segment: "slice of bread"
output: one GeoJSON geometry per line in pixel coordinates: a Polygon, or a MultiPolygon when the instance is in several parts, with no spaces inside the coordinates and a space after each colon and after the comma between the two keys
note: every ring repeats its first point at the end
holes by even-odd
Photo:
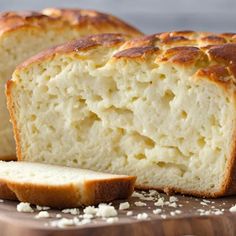
{"type": "Polygon", "coordinates": [[[59,208],[76,207],[83,205],[93,205],[104,202],[109,202],[113,200],[127,198],[131,196],[134,188],[135,177],[132,176],[107,174],[83,169],[65,167],[59,166],[25,162],[6,162],[0,161],[0,185],[2,186],[0,189],[0,198],[3,199],[17,200],[43,206],[47,206],[59,208]]]}
{"type": "Polygon", "coordinates": [[[139,31],[113,16],[94,11],[75,9],[76,10],[68,9],[46,9],[41,12],[9,12],[0,14],[0,121],[0,159],[8,160],[15,158],[15,145],[9,120],[4,93],[5,82],[10,79],[16,65],[20,63],[27,58],[37,53],[43,49],[74,39],[90,34],[109,33],[125,33],[130,35],[130,37],[140,35],[139,31]]]}
{"type": "Polygon", "coordinates": [[[220,35],[187,31],[157,34],[127,41],[116,35],[108,35],[92,36],[46,51],[22,64],[15,72],[7,87],[8,107],[10,111],[17,143],[17,152],[19,160],[50,163],[78,167],[119,174],[129,174],[137,176],[137,187],[144,189],[153,188],[168,192],[172,191],[207,197],[214,197],[236,193],[236,186],[233,181],[236,177],[235,151],[236,103],[235,89],[236,57],[236,34],[224,34],[220,35]]]}

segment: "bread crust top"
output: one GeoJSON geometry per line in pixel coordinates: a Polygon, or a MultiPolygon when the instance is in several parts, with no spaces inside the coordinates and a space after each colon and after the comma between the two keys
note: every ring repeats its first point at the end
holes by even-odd
{"type": "Polygon", "coordinates": [[[135,36],[142,35],[140,31],[123,21],[114,16],[96,11],[91,10],[75,9],[66,9],[50,8],[46,8],[39,12],[35,11],[7,12],[0,13],[0,36],[10,31],[13,31],[21,27],[40,27],[44,28],[48,23],[53,22],[61,22],[62,24],[66,24],[73,25],[77,27],[90,26],[97,28],[108,28],[121,29],[121,33],[122,32],[135,36]]]}
{"type": "Polygon", "coordinates": [[[75,41],[51,48],[31,58],[17,67],[22,69],[32,63],[42,61],[55,55],[80,51],[88,51],[92,48],[99,46],[108,47],[115,47],[116,53],[112,55],[114,59],[139,60],[149,56],[154,56],[154,63],[169,63],[186,68],[195,68],[195,71],[198,78],[206,78],[221,85],[225,88],[234,87],[234,79],[236,76],[236,34],[232,33],[215,34],[206,32],[182,31],[175,32],[167,32],[144,36],[129,40],[127,36],[123,34],[111,34],[91,35],[75,41]]]}

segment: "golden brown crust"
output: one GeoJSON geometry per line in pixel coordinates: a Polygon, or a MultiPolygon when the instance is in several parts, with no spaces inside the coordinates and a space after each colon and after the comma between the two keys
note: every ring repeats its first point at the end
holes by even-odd
{"type": "Polygon", "coordinates": [[[48,206],[58,208],[63,208],[78,207],[80,202],[81,197],[79,192],[77,188],[73,185],[50,186],[48,185],[37,185],[22,183],[6,182],[7,185],[10,190],[16,195],[18,200],[22,202],[28,202],[32,204],[44,206],[48,206]]]}
{"type": "Polygon", "coordinates": [[[22,27],[39,27],[43,28],[51,22],[55,22],[60,21],[61,24],[67,24],[77,26],[75,27],[93,26],[100,29],[105,28],[109,29],[113,28],[117,32],[121,32],[129,34],[135,36],[142,35],[142,33],[133,27],[119,19],[113,16],[99,12],[91,10],[73,9],[63,9],[52,8],[48,9],[45,9],[40,12],[31,11],[19,12],[6,12],[0,14],[0,35],[5,33],[16,29],[22,27]]]}
{"type": "MultiPolygon", "coordinates": [[[[228,195],[232,195],[236,194],[236,141],[235,143],[236,137],[236,123],[233,131],[232,142],[230,159],[229,160],[226,167],[227,168],[226,173],[225,179],[223,185],[222,190],[220,194],[221,196],[228,195]]],[[[236,106],[236,102],[234,102],[234,106],[236,106]]]]}
{"type": "Polygon", "coordinates": [[[185,65],[191,65],[197,62],[198,61],[204,62],[207,60],[206,56],[200,49],[196,47],[186,46],[183,46],[179,47],[174,47],[167,50],[166,51],[163,56],[162,61],[169,61],[175,64],[187,66],[185,65]]]}
{"type": "MultiPolygon", "coordinates": [[[[35,57],[31,58],[19,66],[18,69],[23,68],[32,63],[42,61],[57,54],[62,54],[85,50],[88,50],[93,47],[99,46],[116,47],[117,49],[122,48],[113,56],[118,59],[127,58],[133,59],[142,58],[147,54],[151,55],[156,54],[156,62],[169,62],[174,65],[183,66],[189,66],[197,65],[199,70],[211,71],[214,65],[224,65],[225,69],[229,71],[229,75],[235,76],[236,72],[236,43],[231,43],[234,34],[227,35],[225,38],[222,34],[200,33],[189,31],[177,32],[161,33],[129,40],[128,41],[126,35],[116,34],[92,35],[94,36],[85,37],[72,43],[61,45],[45,51],[35,57]],[[201,46],[201,42],[208,43],[201,46]]],[[[215,81],[222,82],[222,77],[219,73],[215,73],[214,77],[215,81]]],[[[208,76],[210,79],[209,73],[202,73],[198,76],[208,76]]],[[[232,80],[227,82],[231,84],[232,80]]]]}
{"type": "Polygon", "coordinates": [[[152,54],[152,53],[156,54],[159,50],[159,48],[157,47],[149,46],[143,47],[135,47],[128,49],[123,50],[115,54],[114,57],[119,58],[123,57],[134,58],[141,58],[145,56],[147,54],[152,54]]]}
{"type": "Polygon", "coordinates": [[[37,205],[54,207],[55,208],[69,208],[78,207],[82,205],[95,205],[102,202],[109,202],[118,199],[125,199],[131,196],[134,189],[134,184],[137,177],[129,176],[125,177],[123,176],[115,178],[101,180],[95,180],[85,181],[84,186],[82,192],[80,188],[73,184],[63,185],[56,185],[52,186],[45,184],[45,185],[22,183],[4,180],[0,180],[0,198],[10,200],[18,200],[24,202],[28,202],[37,205]]]}
{"type": "Polygon", "coordinates": [[[234,64],[236,63],[236,43],[226,43],[228,44],[218,45],[210,48],[208,52],[210,56],[211,60],[215,61],[216,62],[221,64],[221,63],[225,65],[234,64]]]}
{"type": "Polygon", "coordinates": [[[214,45],[218,44],[222,44],[227,43],[227,41],[224,37],[215,35],[209,35],[204,37],[203,38],[202,36],[201,41],[205,42],[209,44],[214,44],[214,45]]]}
{"type": "Polygon", "coordinates": [[[42,13],[46,15],[55,19],[61,19],[66,21],[72,24],[78,25],[82,24],[97,25],[98,27],[107,26],[111,27],[112,26],[115,30],[116,28],[118,33],[119,29],[124,29],[121,32],[129,34],[135,36],[139,36],[143,34],[137,29],[118,18],[109,14],[107,14],[92,10],[76,9],[65,9],[51,8],[47,8],[43,10],[42,9],[42,13]]]}
{"type": "Polygon", "coordinates": [[[132,194],[134,190],[134,186],[136,178],[137,177],[131,176],[129,176],[125,178],[109,179],[105,180],[87,181],[85,185],[85,189],[86,189],[84,196],[90,196],[90,199],[85,199],[84,202],[86,202],[86,205],[97,204],[104,201],[105,198],[107,203],[115,199],[125,199],[129,198],[132,194]],[[91,199],[93,199],[93,203],[90,203],[91,199]]]}
{"type": "Polygon", "coordinates": [[[213,65],[206,68],[204,68],[198,71],[197,75],[204,78],[206,77],[213,81],[218,82],[216,83],[221,83],[223,85],[227,84],[229,79],[230,74],[226,67],[222,65],[213,65]]]}
{"type": "Polygon", "coordinates": [[[126,41],[127,37],[127,36],[123,34],[116,34],[108,33],[106,34],[92,35],[81,38],[83,39],[76,40],[57,46],[47,49],[36,55],[30,58],[18,66],[17,69],[20,69],[28,66],[33,63],[42,61],[53,57],[58,54],[61,54],[73,52],[85,51],[98,46],[110,47],[120,45],[126,41]]]}
{"type": "Polygon", "coordinates": [[[16,155],[12,155],[8,156],[1,156],[1,160],[4,161],[13,161],[17,160],[17,159],[16,155]]]}
{"type": "Polygon", "coordinates": [[[17,197],[13,191],[11,191],[4,180],[0,180],[0,199],[15,200],[17,200],[17,197]]]}
{"type": "Polygon", "coordinates": [[[14,82],[12,80],[8,80],[6,84],[6,89],[5,91],[7,99],[7,106],[10,116],[11,119],[10,120],[12,124],[13,128],[13,132],[16,144],[16,151],[17,161],[22,160],[21,154],[20,137],[15,115],[14,112],[15,109],[13,101],[11,95],[11,90],[13,85],[14,87],[14,82]]]}

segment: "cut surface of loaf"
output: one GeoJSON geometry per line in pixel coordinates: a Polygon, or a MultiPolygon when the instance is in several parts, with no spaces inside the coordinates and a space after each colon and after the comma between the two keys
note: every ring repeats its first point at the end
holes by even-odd
{"type": "Polygon", "coordinates": [[[83,205],[94,205],[103,202],[108,202],[117,199],[128,198],[132,194],[134,187],[135,177],[123,175],[115,175],[91,171],[89,170],[36,163],[22,162],[6,162],[0,161],[0,182],[1,186],[0,197],[2,199],[13,199],[38,205],[55,207],[59,208],[76,207],[83,205]]]}
{"type": "Polygon", "coordinates": [[[6,80],[10,79],[16,65],[20,63],[29,57],[39,52],[43,49],[74,39],[90,34],[109,33],[124,33],[131,36],[142,35],[139,31],[113,16],[106,14],[90,10],[74,9],[46,9],[41,12],[8,12],[0,14],[0,121],[0,159],[15,159],[15,146],[11,126],[9,120],[9,115],[6,106],[6,102],[4,93],[6,80]]]}
{"type": "Polygon", "coordinates": [[[235,181],[235,130],[236,114],[235,91],[236,59],[236,34],[219,34],[185,31],[157,34],[127,41],[121,36],[112,34],[108,35],[92,36],[46,51],[27,61],[18,67],[7,87],[8,108],[11,114],[17,146],[17,153],[19,160],[37,162],[51,163],[75,167],[80,167],[117,174],[129,174],[137,176],[136,186],[143,189],[154,188],[169,192],[174,191],[198,196],[213,197],[236,193],[235,181]]]}

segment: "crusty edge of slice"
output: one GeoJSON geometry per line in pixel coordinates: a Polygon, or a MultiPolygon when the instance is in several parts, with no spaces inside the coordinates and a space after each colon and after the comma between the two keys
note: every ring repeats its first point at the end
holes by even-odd
{"type": "Polygon", "coordinates": [[[17,160],[17,159],[16,155],[11,155],[7,156],[0,156],[0,160],[3,161],[13,161],[17,160]]]}
{"type": "Polygon", "coordinates": [[[11,200],[17,200],[17,197],[13,191],[11,190],[10,189],[7,184],[5,180],[1,179],[0,180],[0,199],[11,200]]]}
{"type": "Polygon", "coordinates": [[[102,202],[106,203],[118,199],[124,199],[130,197],[134,189],[134,184],[137,177],[131,176],[123,176],[115,178],[107,179],[92,180],[86,181],[81,187],[74,184],[56,185],[39,184],[27,183],[20,183],[16,181],[0,180],[0,198],[7,200],[18,200],[22,202],[28,202],[32,204],[44,206],[48,206],[56,208],[71,208],[78,207],[82,205],[95,205],[102,202]]]}
{"type": "Polygon", "coordinates": [[[16,145],[16,152],[17,160],[21,160],[21,150],[20,139],[19,130],[18,132],[17,124],[14,112],[15,112],[15,107],[12,98],[12,96],[11,91],[13,85],[14,87],[14,82],[10,80],[8,80],[6,84],[5,95],[6,93],[7,102],[7,106],[10,116],[10,121],[12,124],[13,128],[13,132],[16,145]]]}

